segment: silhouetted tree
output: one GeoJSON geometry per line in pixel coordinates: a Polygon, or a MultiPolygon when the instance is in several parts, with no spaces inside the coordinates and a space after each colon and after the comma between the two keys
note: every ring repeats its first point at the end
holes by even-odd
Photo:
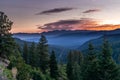
{"type": "Polygon", "coordinates": [[[72,50],[73,56],[72,55],[73,61],[73,63],[78,63],[76,64],[82,65],[83,61],[83,56],[81,52],[76,50],[74,50],[73,52],[72,50]]]}
{"type": "Polygon", "coordinates": [[[56,59],[55,52],[53,50],[52,53],[50,57],[50,76],[55,79],[57,80],[58,76],[58,67],[56,59]]]}
{"type": "Polygon", "coordinates": [[[70,80],[74,80],[74,78],[73,73],[74,75],[73,70],[73,60],[72,56],[73,58],[72,51],[70,51],[70,53],[68,55],[67,67],[66,68],[67,78],[70,80]]]}
{"type": "Polygon", "coordinates": [[[82,67],[83,67],[82,70],[82,74],[83,80],[99,80],[98,76],[99,78],[98,72],[99,68],[98,59],[97,59],[95,51],[93,45],[90,43],[89,42],[88,53],[86,56],[84,63],[82,67]]]}

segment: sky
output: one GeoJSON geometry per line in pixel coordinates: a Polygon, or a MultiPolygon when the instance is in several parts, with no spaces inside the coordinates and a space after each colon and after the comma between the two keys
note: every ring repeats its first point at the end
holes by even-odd
{"type": "Polygon", "coordinates": [[[11,32],[15,33],[19,32],[30,33],[34,33],[47,31],[58,30],[111,30],[115,29],[120,28],[120,0],[0,0],[0,11],[4,12],[9,18],[11,20],[14,22],[11,32]]]}

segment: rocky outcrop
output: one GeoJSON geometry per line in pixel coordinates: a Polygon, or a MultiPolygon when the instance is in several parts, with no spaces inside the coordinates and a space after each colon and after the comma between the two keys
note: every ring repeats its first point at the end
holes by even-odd
{"type": "Polygon", "coordinates": [[[12,76],[8,78],[9,74],[10,76],[11,74],[10,75],[11,71],[7,69],[7,67],[9,64],[10,63],[9,60],[1,58],[0,59],[0,80],[9,80],[11,79],[12,76]],[[10,78],[10,79],[9,79],[9,78],[10,78]]]}

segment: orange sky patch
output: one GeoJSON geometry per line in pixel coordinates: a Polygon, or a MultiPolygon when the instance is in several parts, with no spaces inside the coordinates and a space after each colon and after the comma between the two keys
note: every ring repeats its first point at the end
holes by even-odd
{"type": "Polygon", "coordinates": [[[91,27],[84,28],[87,30],[97,30],[95,31],[104,30],[114,30],[120,28],[120,24],[118,25],[106,24],[107,25],[102,25],[91,27]]]}

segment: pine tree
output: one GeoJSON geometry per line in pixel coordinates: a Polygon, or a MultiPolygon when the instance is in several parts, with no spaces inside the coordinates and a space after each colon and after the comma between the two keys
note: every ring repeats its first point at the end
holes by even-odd
{"type": "Polygon", "coordinates": [[[23,48],[23,59],[26,61],[24,62],[28,64],[29,62],[29,52],[27,43],[25,41],[23,48]]]}
{"type": "Polygon", "coordinates": [[[81,74],[80,66],[76,61],[74,64],[73,70],[73,74],[74,80],[81,80],[82,79],[80,74],[81,74]]]}
{"type": "Polygon", "coordinates": [[[38,64],[36,63],[37,61],[36,57],[37,59],[36,48],[36,47],[34,42],[32,42],[31,46],[29,48],[29,64],[34,67],[38,67],[36,65],[38,64]]]}
{"type": "Polygon", "coordinates": [[[74,79],[81,80],[81,75],[80,74],[81,72],[80,67],[83,63],[83,57],[80,51],[79,51],[73,50],[75,51],[70,51],[70,53],[68,55],[67,70],[66,68],[67,71],[66,71],[68,79],[71,80],[76,80],[74,79]]]}
{"type": "Polygon", "coordinates": [[[85,61],[82,69],[84,70],[82,70],[83,80],[99,80],[98,75],[99,77],[98,72],[98,67],[99,67],[98,63],[98,59],[96,58],[96,54],[93,46],[90,42],[88,49],[88,53],[85,59],[85,61]]]}
{"type": "Polygon", "coordinates": [[[55,79],[57,80],[58,76],[58,67],[56,59],[55,52],[53,50],[52,53],[50,57],[50,76],[55,79]]]}
{"type": "Polygon", "coordinates": [[[74,80],[73,71],[73,62],[72,51],[70,51],[69,55],[68,53],[68,58],[66,70],[68,80],[74,80]]]}
{"type": "Polygon", "coordinates": [[[8,19],[7,15],[6,15],[2,12],[0,12],[0,57],[2,57],[6,58],[4,57],[8,58],[9,56],[10,55],[14,53],[14,49],[13,51],[14,47],[15,49],[14,44],[15,44],[13,38],[11,37],[11,33],[9,32],[11,29],[11,25],[12,27],[13,22],[8,19]]]}
{"type": "Polygon", "coordinates": [[[38,54],[37,52],[39,60],[38,63],[39,61],[39,65],[38,65],[43,73],[46,74],[46,70],[48,69],[49,65],[49,60],[48,47],[47,40],[45,36],[43,35],[42,34],[39,42],[37,46],[37,50],[38,54]]]}
{"type": "Polygon", "coordinates": [[[80,51],[77,51],[76,50],[72,51],[73,62],[72,60],[73,64],[72,62],[73,70],[73,79],[76,80],[81,80],[82,79],[81,76],[81,67],[83,63],[83,57],[80,51]]]}
{"type": "Polygon", "coordinates": [[[105,39],[103,45],[102,49],[102,53],[100,54],[99,63],[100,66],[99,77],[100,75],[99,79],[102,80],[120,80],[119,73],[120,75],[119,70],[119,69],[115,62],[113,61],[112,56],[112,50],[110,46],[108,41],[106,40],[105,39]]]}
{"type": "Polygon", "coordinates": [[[73,62],[78,64],[81,65],[82,65],[83,61],[83,56],[80,51],[78,51],[74,50],[73,52],[72,50],[73,56],[73,62]]]}
{"type": "Polygon", "coordinates": [[[94,61],[92,60],[96,59],[96,54],[94,48],[95,47],[91,44],[93,43],[89,43],[88,47],[89,45],[88,49],[88,53],[87,57],[89,61],[94,61]]]}

